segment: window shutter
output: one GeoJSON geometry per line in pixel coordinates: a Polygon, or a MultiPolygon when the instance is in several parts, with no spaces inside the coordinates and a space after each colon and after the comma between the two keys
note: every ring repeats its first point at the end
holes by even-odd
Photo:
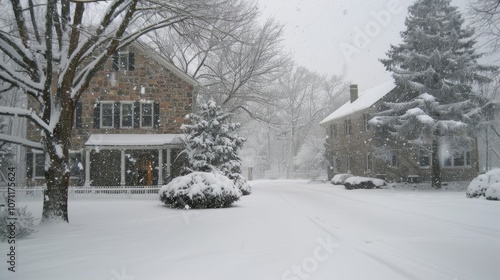
{"type": "Polygon", "coordinates": [[[132,71],[135,70],[135,56],[134,52],[129,52],[129,61],[128,70],[132,71]]]}
{"type": "Polygon", "coordinates": [[[76,104],[75,113],[75,127],[78,128],[82,128],[82,104],[81,102],[77,102],[76,104]]]}
{"type": "Polygon", "coordinates": [[[113,64],[112,66],[114,71],[118,71],[119,69],[119,55],[117,51],[116,50],[113,54],[113,64]]]}
{"type": "Polygon", "coordinates": [[[140,126],[140,102],[134,102],[134,117],[133,124],[134,128],[139,128],[140,126]]]}
{"type": "Polygon", "coordinates": [[[154,102],[153,111],[153,127],[157,129],[160,127],[160,103],[158,102],[154,102]]]}
{"type": "Polygon", "coordinates": [[[115,102],[114,105],[114,128],[120,128],[120,104],[119,102],[115,102]]]}
{"type": "Polygon", "coordinates": [[[100,104],[98,101],[94,106],[94,128],[100,128],[100,104]]]}
{"type": "Polygon", "coordinates": [[[33,153],[29,152],[27,153],[26,154],[26,177],[28,178],[32,178],[33,176],[33,162],[34,156],[33,158],[33,153]]]}

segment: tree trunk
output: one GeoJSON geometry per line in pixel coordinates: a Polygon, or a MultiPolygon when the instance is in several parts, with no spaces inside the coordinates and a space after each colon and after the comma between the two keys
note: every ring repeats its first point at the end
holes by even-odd
{"type": "Polygon", "coordinates": [[[45,176],[47,188],[44,195],[44,200],[42,218],[42,222],[54,221],[61,222],[69,222],[68,215],[68,190],[70,174],[69,167],[69,144],[71,140],[71,132],[73,117],[73,106],[69,99],[64,99],[63,104],[60,108],[61,112],[59,121],[55,127],[54,132],[50,135],[43,135],[42,139],[43,147],[45,154],[45,158],[51,161],[45,163],[46,167],[45,176]]]}
{"type": "Polygon", "coordinates": [[[433,136],[432,145],[432,180],[431,178],[433,188],[440,189],[441,187],[441,166],[439,156],[439,135],[437,131],[433,136]]]}

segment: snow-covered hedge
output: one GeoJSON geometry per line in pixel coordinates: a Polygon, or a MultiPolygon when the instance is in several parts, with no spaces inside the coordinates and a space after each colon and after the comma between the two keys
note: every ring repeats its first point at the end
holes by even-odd
{"type": "Polygon", "coordinates": [[[240,190],[234,185],[233,181],[225,176],[219,174],[204,172],[194,172],[187,175],[175,178],[169,183],[161,188],[159,192],[160,200],[166,205],[173,208],[223,208],[229,206],[240,198],[242,194],[240,190]]]}
{"type": "Polygon", "coordinates": [[[466,196],[470,198],[477,197],[485,197],[490,200],[500,200],[500,169],[493,169],[484,174],[480,175],[471,181],[468,187],[466,192],[466,196]]]}
{"type": "Polygon", "coordinates": [[[381,188],[381,187],[386,185],[386,184],[385,180],[374,178],[353,176],[346,179],[344,183],[345,188],[350,190],[353,189],[366,189],[381,188]]]}
{"type": "Polygon", "coordinates": [[[340,173],[342,174],[338,174],[334,175],[332,179],[331,178],[331,183],[335,185],[343,185],[345,182],[345,180],[351,177],[353,177],[353,175],[346,173],[340,173]]]}

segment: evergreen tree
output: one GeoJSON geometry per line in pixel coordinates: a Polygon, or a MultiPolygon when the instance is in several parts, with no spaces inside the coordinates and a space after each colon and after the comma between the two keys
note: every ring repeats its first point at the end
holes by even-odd
{"type": "Polygon", "coordinates": [[[432,185],[436,188],[441,187],[441,175],[439,153],[440,137],[453,135],[458,136],[470,135],[486,116],[486,109],[489,104],[487,99],[474,92],[473,87],[474,83],[482,83],[490,81],[482,73],[494,70],[494,67],[479,65],[476,60],[482,55],[477,53],[474,47],[473,30],[463,26],[464,20],[457,8],[450,5],[450,0],[417,0],[409,9],[405,24],[407,29],[401,33],[403,43],[391,46],[386,59],[380,60],[391,73],[401,94],[394,103],[386,103],[387,109],[371,120],[372,124],[386,125],[390,132],[400,138],[409,140],[410,143],[423,146],[431,144],[432,156],[432,185]]]}
{"type": "Polygon", "coordinates": [[[196,171],[221,173],[234,181],[236,186],[240,188],[244,194],[249,194],[249,189],[248,185],[241,175],[241,159],[237,153],[242,147],[245,142],[244,138],[238,136],[235,132],[240,126],[240,124],[230,122],[230,114],[224,112],[212,99],[205,104],[202,105],[199,114],[190,114],[192,125],[183,125],[182,129],[186,135],[185,148],[184,152],[188,155],[188,169],[192,172],[196,171]]]}

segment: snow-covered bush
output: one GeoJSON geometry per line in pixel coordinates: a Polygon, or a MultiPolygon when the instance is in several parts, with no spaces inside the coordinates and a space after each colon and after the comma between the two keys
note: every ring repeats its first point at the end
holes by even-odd
{"type": "Polygon", "coordinates": [[[169,183],[161,188],[159,192],[160,200],[166,205],[173,208],[223,208],[229,206],[240,198],[242,194],[240,190],[234,185],[233,181],[223,175],[214,173],[204,172],[194,172],[187,175],[175,178],[169,183]]]}
{"type": "Polygon", "coordinates": [[[353,176],[346,179],[344,183],[345,188],[350,190],[353,189],[366,189],[381,188],[381,187],[386,185],[386,184],[385,180],[374,178],[353,176]]]}
{"type": "Polygon", "coordinates": [[[491,200],[500,200],[500,183],[494,183],[489,186],[486,191],[485,194],[486,199],[491,200]]]}
{"type": "MultiPolygon", "coordinates": [[[[27,206],[22,207],[16,207],[15,210],[15,238],[22,238],[29,235],[34,232],[34,224],[35,218],[33,217],[31,212],[27,211],[27,206]]],[[[2,239],[2,241],[6,240],[11,233],[8,225],[13,221],[9,220],[9,216],[13,217],[12,213],[9,213],[9,209],[5,206],[2,206],[0,210],[0,236],[2,239]]]]}
{"type": "Polygon", "coordinates": [[[340,173],[342,174],[338,174],[334,175],[332,179],[331,178],[331,183],[335,185],[343,185],[345,182],[345,180],[351,177],[353,177],[353,175],[346,173],[340,173]]]}
{"type": "Polygon", "coordinates": [[[251,194],[251,187],[247,182],[241,175],[237,174],[233,180],[234,185],[242,192],[242,195],[247,195],[251,194]]]}
{"type": "Polygon", "coordinates": [[[468,187],[466,192],[466,196],[470,198],[477,197],[485,197],[491,200],[499,200],[500,194],[500,169],[493,169],[484,174],[482,174],[472,180],[468,187]]]}

